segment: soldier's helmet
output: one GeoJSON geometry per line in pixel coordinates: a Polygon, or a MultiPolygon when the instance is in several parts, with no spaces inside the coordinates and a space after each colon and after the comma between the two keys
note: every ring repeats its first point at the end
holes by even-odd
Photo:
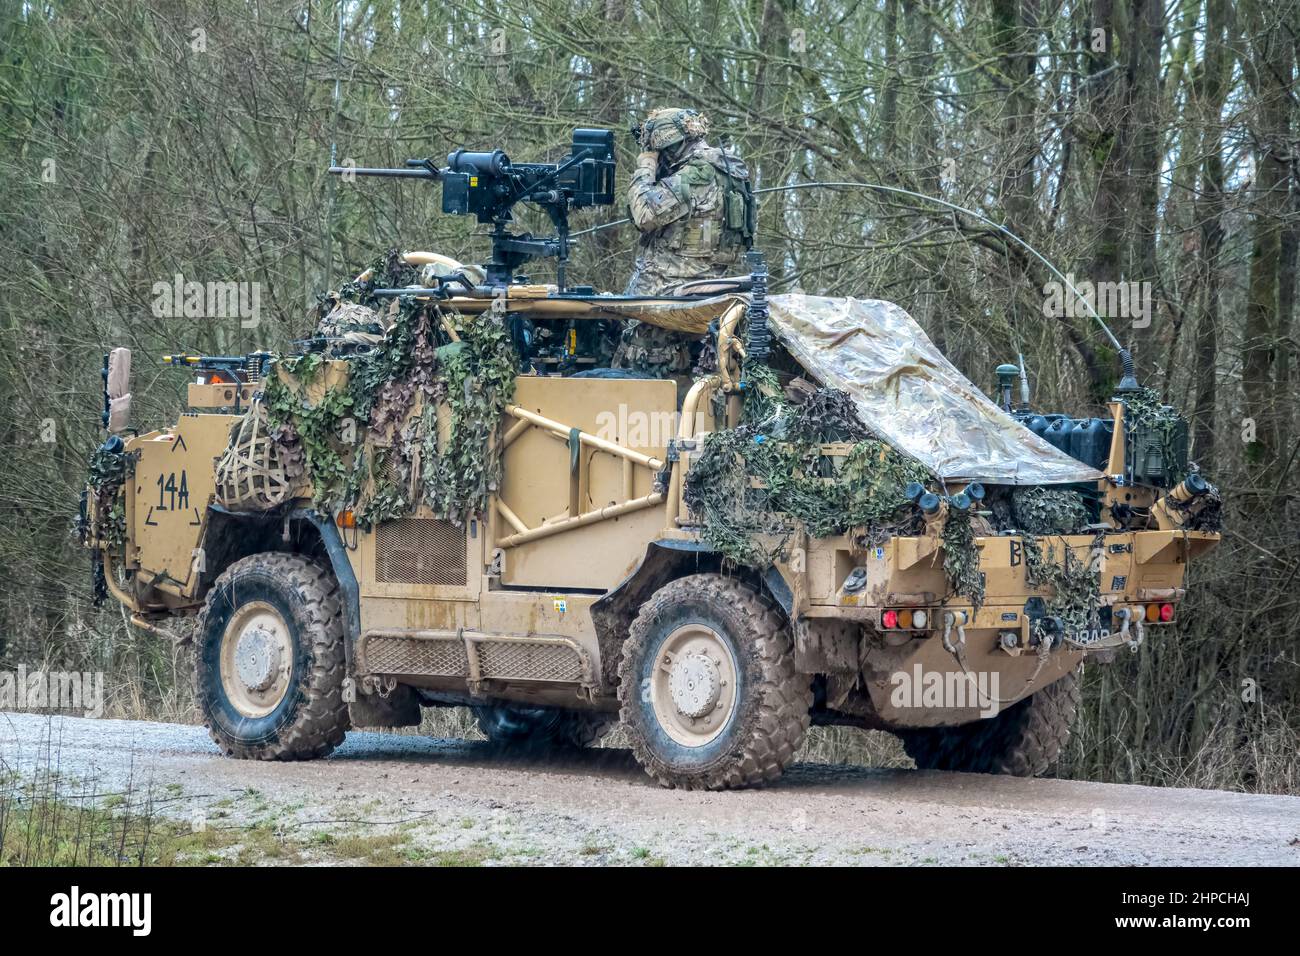
{"type": "Polygon", "coordinates": [[[662,151],[686,140],[702,138],[708,132],[709,124],[707,118],[696,110],[679,108],[661,108],[650,112],[641,126],[640,143],[644,150],[662,151]]]}

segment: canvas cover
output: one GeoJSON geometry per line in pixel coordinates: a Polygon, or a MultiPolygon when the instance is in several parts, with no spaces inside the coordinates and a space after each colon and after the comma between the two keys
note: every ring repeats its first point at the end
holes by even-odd
{"type": "Polygon", "coordinates": [[[851,396],[864,423],[899,450],[916,458],[941,478],[1004,484],[1051,484],[1099,480],[1100,473],[1048,444],[999,408],[945,358],[910,315],[893,303],[877,300],[790,294],[769,297],[770,325],[775,336],[821,384],[843,390],[851,396]]]}
{"type": "MultiPolygon", "coordinates": [[[[977,480],[993,484],[1054,484],[1098,481],[1101,473],[1063,453],[1010,417],[948,361],[916,322],[899,305],[879,300],[785,294],[768,297],[771,331],[817,382],[849,393],[865,425],[900,451],[912,456],[944,480],[977,480]]],[[[635,319],[687,334],[700,335],[734,303],[747,303],[748,295],[731,293],[687,302],[670,298],[629,301],[538,299],[510,303],[512,307],[570,317],[635,319]]]]}

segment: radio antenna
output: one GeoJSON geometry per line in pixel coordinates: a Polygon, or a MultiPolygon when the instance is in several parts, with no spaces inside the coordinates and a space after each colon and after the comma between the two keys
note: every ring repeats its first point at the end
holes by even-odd
{"type": "MultiPolygon", "coordinates": [[[[904,188],[873,183],[850,181],[812,181],[804,183],[765,187],[753,191],[755,195],[768,193],[812,189],[858,188],[906,196],[935,204],[969,216],[988,226],[1023,248],[1051,272],[1084,306],[1119,354],[1124,374],[1118,386],[1120,391],[1137,389],[1132,356],[1120,342],[1090,302],[1082,296],[1072,282],[1037,249],[1001,224],[975,211],[948,201],[904,188]]],[[[626,218],[570,234],[572,238],[621,225],[630,221],[626,218]]]]}

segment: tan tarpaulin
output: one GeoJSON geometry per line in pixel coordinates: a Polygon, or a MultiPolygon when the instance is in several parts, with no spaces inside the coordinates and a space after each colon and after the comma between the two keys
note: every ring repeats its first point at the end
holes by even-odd
{"type": "Polygon", "coordinates": [[[908,453],[943,479],[962,480],[972,479],[1003,484],[1049,484],[1099,480],[1100,473],[1060,451],[1025,428],[992,402],[941,354],[918,324],[901,307],[885,301],[789,294],[770,297],[770,324],[775,337],[824,385],[842,389],[852,397],[865,424],[899,450],[908,453]]]}
{"type": "MultiPolygon", "coordinates": [[[[1100,473],[1056,449],[1005,414],[941,354],[918,324],[903,309],[886,301],[787,294],[769,297],[772,332],[820,384],[842,389],[851,395],[864,422],[881,437],[946,479],[1009,484],[1052,484],[1099,480],[1100,473]]],[[[507,299],[508,308],[543,317],[638,319],[680,332],[701,334],[734,303],[748,301],[748,295],[724,294],[686,303],[669,299],[604,302],[597,300],[548,299],[545,286],[507,299]]],[[[490,300],[451,299],[461,311],[474,312],[490,307],[490,300]]]]}

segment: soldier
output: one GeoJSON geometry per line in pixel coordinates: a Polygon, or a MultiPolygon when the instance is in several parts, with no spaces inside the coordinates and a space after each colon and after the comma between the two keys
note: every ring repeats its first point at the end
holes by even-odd
{"type": "MultiPolygon", "coordinates": [[[[685,282],[735,274],[754,233],[754,204],[747,167],[734,151],[715,148],[705,141],[709,121],[695,110],[670,108],[652,111],[638,131],[641,149],[629,189],[630,217],[640,232],[637,257],[626,295],[666,295],[685,282]]],[[[690,368],[689,337],[633,320],[623,332],[623,341],[614,359],[615,366],[657,376],[685,373],[690,368]]]]}

